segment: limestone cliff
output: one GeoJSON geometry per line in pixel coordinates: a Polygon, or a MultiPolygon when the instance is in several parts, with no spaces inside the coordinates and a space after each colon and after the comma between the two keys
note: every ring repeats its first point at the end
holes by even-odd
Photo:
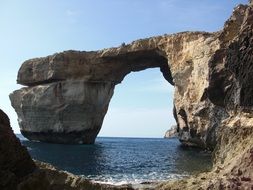
{"type": "Polygon", "coordinates": [[[218,37],[218,33],[194,32],[184,32],[182,33],[155,37],[134,41],[133,43],[116,48],[105,49],[100,51],[87,52],[73,51],[67,51],[42,58],[31,59],[23,63],[19,71],[17,83],[28,86],[14,92],[10,96],[11,102],[18,115],[18,119],[22,134],[29,139],[51,142],[62,143],[93,143],[102,125],[103,119],[106,113],[115,85],[119,84],[128,73],[156,67],[159,67],[164,77],[169,83],[175,87],[174,104],[174,115],[178,125],[179,137],[183,143],[197,146],[206,147],[214,144],[211,136],[215,136],[213,128],[217,126],[221,118],[210,119],[210,115],[222,111],[213,106],[211,113],[210,109],[210,102],[204,99],[206,93],[205,90],[208,86],[208,63],[216,50],[221,46],[218,37]]]}
{"type": "Polygon", "coordinates": [[[221,48],[215,52],[209,66],[210,70],[209,75],[209,85],[207,91],[207,96],[215,105],[225,109],[228,115],[227,119],[223,120],[218,128],[217,144],[214,153],[215,157],[214,162],[214,167],[212,171],[208,173],[204,173],[184,180],[172,182],[160,185],[157,189],[193,189],[253,189],[253,98],[253,8],[252,3],[248,6],[237,6],[231,18],[225,24],[224,29],[219,37],[221,44],[221,48]]]}

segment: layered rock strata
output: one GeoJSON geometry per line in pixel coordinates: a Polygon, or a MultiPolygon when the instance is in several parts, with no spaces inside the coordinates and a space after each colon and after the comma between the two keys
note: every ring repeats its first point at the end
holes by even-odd
{"type": "Polygon", "coordinates": [[[81,80],[70,80],[34,86],[35,87],[24,88],[15,92],[11,97],[12,103],[19,115],[19,122],[22,134],[29,139],[34,140],[38,140],[46,142],[63,143],[72,143],[87,144],[94,143],[95,138],[101,127],[105,113],[106,113],[110,99],[113,93],[114,86],[109,82],[105,83],[94,82],[90,83],[84,81],[80,79],[81,80]]]}
{"type": "Polygon", "coordinates": [[[23,63],[19,71],[17,83],[28,86],[13,92],[10,96],[11,102],[18,115],[18,119],[22,134],[29,139],[49,142],[62,143],[93,143],[102,125],[103,119],[107,111],[110,100],[113,94],[114,87],[122,81],[128,73],[158,67],[167,81],[175,87],[174,104],[175,102],[174,115],[178,124],[179,138],[183,143],[203,147],[207,147],[207,138],[211,143],[214,138],[208,139],[212,136],[215,136],[213,128],[217,126],[221,118],[210,119],[210,114],[215,114],[221,111],[214,108],[210,109],[210,102],[204,99],[206,93],[205,90],[208,86],[208,63],[215,51],[219,48],[220,44],[218,37],[218,33],[194,32],[185,32],[181,33],[154,37],[135,41],[128,45],[123,45],[120,47],[91,52],[67,51],[42,58],[31,59],[23,63]]]}

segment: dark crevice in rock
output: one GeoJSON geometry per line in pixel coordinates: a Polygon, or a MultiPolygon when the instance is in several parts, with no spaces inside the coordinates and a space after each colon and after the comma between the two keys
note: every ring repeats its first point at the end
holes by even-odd
{"type": "Polygon", "coordinates": [[[173,105],[173,115],[175,120],[177,124],[177,129],[176,127],[177,133],[178,133],[180,129],[179,126],[177,114],[177,111],[175,105],[173,105]]]}
{"type": "Polygon", "coordinates": [[[167,58],[166,60],[163,61],[165,61],[164,64],[163,63],[160,67],[160,70],[162,73],[164,77],[170,84],[174,86],[175,85],[173,81],[172,74],[170,70],[169,66],[167,62],[168,62],[167,58]]]}
{"type": "Polygon", "coordinates": [[[188,131],[189,129],[187,117],[186,111],[185,110],[181,108],[178,113],[178,115],[180,115],[183,120],[185,124],[184,128],[183,126],[183,131],[188,131]]]}

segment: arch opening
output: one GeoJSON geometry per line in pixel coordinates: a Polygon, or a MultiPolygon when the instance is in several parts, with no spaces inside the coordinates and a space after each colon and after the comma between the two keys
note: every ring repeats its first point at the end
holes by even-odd
{"type": "Polygon", "coordinates": [[[173,101],[174,87],[165,79],[164,75],[159,68],[152,68],[139,71],[140,72],[132,72],[126,76],[121,84],[116,85],[112,99],[101,130],[98,136],[129,137],[163,137],[168,129],[176,124],[176,122],[173,116],[173,101]]]}

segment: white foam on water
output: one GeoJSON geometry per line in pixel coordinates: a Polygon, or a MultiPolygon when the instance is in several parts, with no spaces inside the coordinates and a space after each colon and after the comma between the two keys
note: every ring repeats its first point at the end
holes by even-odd
{"type": "Polygon", "coordinates": [[[121,185],[125,185],[129,184],[134,185],[150,185],[155,184],[166,181],[174,179],[180,179],[189,175],[185,174],[159,174],[156,172],[152,172],[148,174],[139,175],[135,174],[129,175],[125,174],[107,175],[91,176],[93,175],[87,176],[82,176],[86,178],[87,178],[96,183],[106,184],[119,186],[121,185]]]}

